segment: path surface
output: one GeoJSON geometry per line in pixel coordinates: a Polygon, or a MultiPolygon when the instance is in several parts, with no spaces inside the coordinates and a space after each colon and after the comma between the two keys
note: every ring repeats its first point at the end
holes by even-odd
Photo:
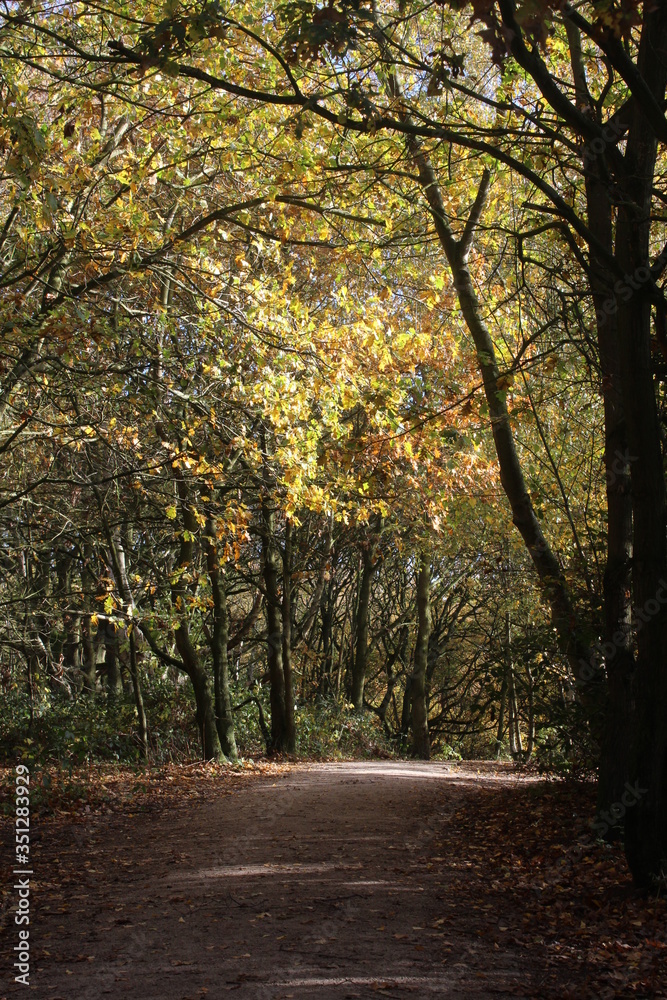
{"type": "MultiPolygon", "coordinates": [[[[452,997],[541,996],[547,973],[539,955],[498,932],[497,900],[480,898],[480,885],[471,870],[469,898],[462,898],[460,872],[467,859],[437,856],[454,813],[486,788],[516,782],[512,777],[451,765],[379,762],[298,766],[275,778],[259,778],[235,794],[166,815],[117,818],[71,847],[83,858],[79,876],[72,878],[64,911],[40,916],[34,930],[38,940],[29,989],[11,984],[6,994],[65,1000],[177,1000],[231,996],[256,1000],[365,997],[452,997]]],[[[520,921],[522,915],[504,912],[503,919],[520,921]]]]}

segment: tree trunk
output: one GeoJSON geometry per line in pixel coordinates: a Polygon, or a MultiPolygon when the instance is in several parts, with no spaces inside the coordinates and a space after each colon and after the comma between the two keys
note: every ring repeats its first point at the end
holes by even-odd
{"type": "Polygon", "coordinates": [[[285,740],[287,752],[293,753],[296,748],[296,738],[294,712],[294,697],[292,668],[291,629],[292,605],[291,598],[292,554],[292,532],[293,528],[291,518],[285,517],[285,537],[283,559],[282,633],[282,662],[284,679],[285,701],[285,740]]]}
{"type": "Polygon", "coordinates": [[[535,718],[535,687],[533,675],[529,666],[527,664],[526,669],[528,680],[528,734],[526,752],[526,759],[530,759],[534,751],[536,727],[535,718]]]}
{"type": "Polygon", "coordinates": [[[106,519],[102,514],[103,523],[107,537],[115,580],[123,602],[123,612],[130,621],[128,628],[130,652],[130,673],[137,717],[138,738],[144,759],[148,758],[148,730],[139,673],[136,645],[136,637],[134,625],[132,619],[135,605],[128,578],[127,571],[125,549],[119,530],[112,532],[106,519]]]}
{"type": "Polygon", "coordinates": [[[412,712],[411,708],[412,698],[412,674],[409,674],[406,681],[401,708],[401,720],[400,725],[401,741],[404,746],[407,742],[407,739],[411,721],[412,712]]]}
{"type": "Polygon", "coordinates": [[[513,665],[510,669],[510,694],[514,732],[514,755],[520,760],[523,755],[523,748],[516,688],[516,679],[513,665]]]}
{"type": "Polygon", "coordinates": [[[223,754],[230,760],[235,761],[239,758],[235,738],[230,688],[228,648],[228,618],[227,595],[219,565],[214,521],[209,519],[206,526],[206,541],[207,567],[213,602],[213,627],[211,635],[211,648],[213,667],[216,725],[223,754]]]}
{"type": "Polygon", "coordinates": [[[83,689],[84,693],[90,696],[94,696],[96,689],[96,657],[94,645],[91,632],[91,616],[87,614],[82,617],[81,627],[82,645],[82,654],[80,667],[83,689]]]}
{"type": "Polygon", "coordinates": [[[320,603],[322,646],[322,656],[321,679],[318,691],[320,695],[324,695],[327,689],[331,692],[335,689],[332,679],[333,659],[334,646],[333,641],[333,620],[334,614],[333,591],[333,568],[332,566],[331,577],[323,591],[320,603]]]}
{"type": "MultiPolygon", "coordinates": [[[[628,449],[635,460],[630,464],[633,511],[633,593],[637,617],[637,653],[634,683],[636,714],[630,780],[636,790],[634,803],[627,807],[625,837],[627,858],[637,885],[649,887],[655,877],[664,877],[667,864],[667,565],[665,490],[662,448],[650,357],[651,301],[641,290],[628,301],[619,303],[618,314],[623,401],[627,425],[628,449]]],[[[633,275],[649,264],[650,213],[657,148],[656,139],[638,100],[633,100],[625,156],[627,172],[626,189],[619,200],[615,253],[624,274],[633,275]]],[[[667,82],[667,19],[663,5],[645,5],[637,68],[659,107],[663,107],[667,82]]]]}
{"type": "Polygon", "coordinates": [[[432,625],[430,602],[430,565],[426,552],[421,552],[417,584],[417,608],[418,626],[415,649],[411,689],[412,708],[411,712],[412,734],[412,753],[419,758],[428,761],[430,754],[428,723],[428,706],[426,684],[426,676],[428,660],[429,641],[432,625]]]}
{"type": "MultiPolygon", "coordinates": [[[[83,614],[81,623],[82,653],[80,659],[81,681],[83,690],[87,695],[94,696],[97,684],[97,674],[96,670],[97,660],[95,646],[92,631],[91,614],[83,614]]],[[[92,569],[94,557],[94,551],[89,541],[83,545],[83,556],[81,570],[82,585],[91,589],[95,586],[95,576],[92,569]]]]}
{"type": "Polygon", "coordinates": [[[386,717],[390,705],[391,705],[396,678],[393,672],[393,661],[389,659],[386,666],[387,674],[387,687],[380,706],[375,710],[378,717],[382,724],[385,733],[387,737],[391,737],[392,733],[386,717]]]}
{"type": "Polygon", "coordinates": [[[288,750],[288,730],[285,699],[285,677],[283,665],[282,616],[278,585],[279,573],[279,557],[274,535],[274,514],[263,502],[262,507],[262,540],[263,574],[266,597],[267,643],[267,662],[270,684],[271,734],[271,750],[275,752],[283,752],[288,750]]]}
{"type": "Polygon", "coordinates": [[[495,757],[499,760],[502,750],[502,740],[504,732],[505,722],[505,713],[507,697],[508,681],[507,671],[506,668],[503,672],[501,685],[498,722],[495,747],[495,757]]]}
{"type": "Polygon", "coordinates": [[[362,712],[364,705],[364,688],[368,662],[368,646],[369,612],[372,581],[375,571],[375,546],[372,539],[369,539],[363,551],[363,561],[356,620],[356,641],[354,658],[352,668],[351,698],[355,711],[362,712]]]}
{"type": "MultiPolygon", "coordinates": [[[[68,610],[64,610],[62,619],[63,625],[62,641],[58,655],[62,658],[63,678],[69,690],[72,682],[76,683],[79,673],[79,667],[81,655],[80,618],[68,610]]],[[[70,554],[59,548],[56,555],[56,569],[58,580],[58,590],[60,598],[66,608],[72,601],[72,558],[70,554]]]]}
{"type": "Polygon", "coordinates": [[[175,630],[175,643],[183,664],[183,668],[191,680],[195,696],[197,726],[202,745],[203,760],[225,760],[218,734],[214,701],[208,672],[201,663],[190,638],[186,607],[188,594],[185,579],[193,562],[194,550],[194,541],[198,533],[198,523],[188,498],[186,485],[182,479],[176,480],[183,526],[179,551],[178,568],[181,572],[175,574],[171,589],[172,606],[178,618],[175,630]]]}
{"type": "Polygon", "coordinates": [[[516,733],[517,733],[515,717],[515,704],[513,683],[513,679],[510,668],[510,674],[508,682],[508,735],[510,756],[515,760],[517,751],[516,733]]]}
{"type": "Polygon", "coordinates": [[[130,671],[138,723],[138,736],[141,750],[141,754],[144,759],[148,759],[148,728],[139,676],[136,643],[136,633],[133,623],[129,628],[130,671]]]}
{"type": "Polygon", "coordinates": [[[513,758],[521,758],[523,751],[516,685],[516,679],[512,648],[511,625],[510,612],[505,612],[504,625],[505,630],[504,639],[506,663],[506,675],[508,679],[508,690],[509,712],[508,718],[509,728],[510,752],[513,758]]]}
{"type": "Polygon", "coordinates": [[[105,619],[104,624],[104,639],[105,653],[104,668],[106,675],[108,701],[113,704],[123,692],[120,665],[118,654],[118,639],[116,625],[105,619]]]}
{"type": "MultiPolygon", "coordinates": [[[[621,799],[628,777],[628,755],[631,739],[631,688],[634,660],[631,613],[632,505],[630,489],[630,456],[628,452],[621,380],[617,315],[605,312],[604,305],[614,293],[609,278],[609,267],[596,246],[590,248],[589,282],[597,318],[597,334],[604,408],[606,493],[607,499],[607,555],[603,580],[605,660],[608,684],[601,746],[598,789],[598,811],[604,811],[621,799]]],[[[615,212],[610,192],[608,166],[603,157],[596,156],[590,138],[582,144],[588,226],[609,255],[613,255],[613,216],[615,212]]],[[[569,18],[565,18],[577,107],[584,115],[595,103],[589,92],[579,30],[569,18]]],[[[589,663],[589,683],[603,680],[596,663],[589,663]]]]}
{"type": "Polygon", "coordinates": [[[190,638],[186,619],[182,617],[178,626],[175,630],[175,642],[185,670],[191,680],[195,696],[197,725],[202,747],[203,760],[217,760],[222,761],[224,757],[217,730],[213,697],[208,674],[201,664],[190,638]]]}

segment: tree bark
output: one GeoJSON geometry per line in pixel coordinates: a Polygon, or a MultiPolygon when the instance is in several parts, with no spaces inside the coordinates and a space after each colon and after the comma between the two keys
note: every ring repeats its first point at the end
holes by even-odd
{"type": "Polygon", "coordinates": [[[217,760],[222,761],[224,757],[217,730],[213,698],[208,674],[202,665],[191,641],[185,616],[181,616],[179,623],[175,630],[175,642],[185,670],[192,682],[196,705],[196,720],[202,747],[203,760],[217,760]]]}
{"type": "Polygon", "coordinates": [[[359,595],[356,619],[356,638],[355,651],[352,669],[351,698],[355,712],[362,712],[364,707],[364,690],[368,661],[368,645],[369,613],[372,582],[376,568],[374,539],[369,538],[365,546],[363,553],[362,573],[359,587],[359,595]]]}
{"type": "Polygon", "coordinates": [[[276,752],[284,752],[288,750],[288,729],[285,698],[285,677],[283,664],[282,613],[278,582],[279,578],[279,555],[274,535],[275,516],[264,501],[262,507],[262,541],[263,575],[266,599],[267,645],[267,663],[270,685],[271,731],[271,751],[276,752]]]}
{"type": "Polygon", "coordinates": [[[322,644],[322,655],[321,676],[318,691],[319,695],[324,695],[326,688],[333,692],[332,672],[333,662],[333,614],[334,610],[333,603],[333,579],[331,579],[323,592],[320,603],[322,644]]]}
{"type": "Polygon", "coordinates": [[[177,569],[171,585],[171,602],[178,619],[175,629],[175,643],[185,671],[191,680],[195,696],[197,726],[202,745],[203,760],[225,760],[217,730],[214,700],[208,673],[202,664],[190,637],[186,607],[188,592],[186,580],[193,563],[194,541],[198,532],[198,523],[188,499],[186,484],[180,477],[176,482],[180,504],[183,529],[181,536],[177,569]]]}
{"type": "Polygon", "coordinates": [[[426,679],[428,660],[429,641],[432,625],[430,602],[430,563],[426,552],[421,552],[417,584],[417,611],[418,623],[411,688],[412,709],[411,713],[412,733],[412,751],[414,756],[424,760],[429,760],[430,750],[428,726],[428,704],[426,679]]]}
{"type": "Polygon", "coordinates": [[[535,685],[533,675],[529,665],[526,665],[526,672],[528,680],[528,732],[526,752],[526,759],[529,760],[534,751],[536,730],[535,717],[535,685]]]}
{"type": "Polygon", "coordinates": [[[285,517],[285,536],[283,558],[282,632],[282,662],[284,679],[285,701],[285,740],[287,752],[293,753],[296,748],[296,734],[295,729],[291,637],[292,615],[292,595],[291,588],[292,566],[292,535],[293,527],[291,518],[285,517]]]}
{"type": "Polygon", "coordinates": [[[138,737],[143,758],[148,759],[148,728],[139,673],[136,644],[136,635],[133,621],[134,601],[127,573],[125,549],[119,530],[112,532],[100,505],[100,510],[109,548],[116,585],[121,596],[124,614],[129,621],[130,674],[137,716],[138,737]]]}
{"type": "Polygon", "coordinates": [[[137,715],[138,737],[141,750],[141,754],[144,759],[148,759],[148,727],[139,675],[136,640],[136,630],[132,623],[129,630],[130,672],[137,715]]]}
{"type": "Polygon", "coordinates": [[[107,694],[109,703],[113,704],[122,693],[123,689],[118,651],[118,638],[115,624],[105,619],[103,624],[105,653],[104,666],[107,682],[107,694]]]}
{"type": "MultiPolygon", "coordinates": [[[[665,486],[659,422],[651,366],[651,304],[648,295],[641,293],[619,304],[618,319],[623,396],[629,450],[636,459],[631,465],[633,521],[633,593],[637,617],[637,652],[633,691],[637,710],[629,780],[637,785],[637,802],[627,809],[625,835],[627,858],[637,885],[649,887],[655,877],[664,877],[667,866],[667,614],[665,598],[667,574],[665,486]]],[[[640,101],[633,102],[625,155],[627,183],[623,198],[619,199],[615,254],[625,274],[632,275],[649,264],[650,215],[657,148],[656,138],[640,101]]],[[[637,69],[659,106],[663,108],[667,83],[667,13],[664,5],[645,5],[637,69]]]]}
{"type": "MultiPolygon", "coordinates": [[[[594,245],[589,256],[589,284],[598,321],[596,325],[604,409],[607,516],[607,553],[603,582],[604,610],[604,639],[612,653],[604,658],[607,676],[607,699],[602,734],[598,788],[598,812],[605,811],[622,797],[629,774],[628,756],[631,740],[631,687],[634,668],[634,653],[631,620],[632,504],[630,488],[630,454],[627,446],[626,425],[622,394],[617,315],[605,312],[604,305],[614,293],[609,281],[609,267],[594,245]]],[[[613,255],[613,205],[610,191],[608,169],[604,158],[595,155],[589,138],[582,146],[588,226],[609,255],[613,255]]],[[[575,90],[576,106],[583,113],[595,104],[588,87],[579,31],[569,18],[565,18],[575,90]]],[[[589,666],[591,674],[598,665],[592,662],[589,666]]]]}
{"type": "Polygon", "coordinates": [[[206,544],[207,566],[213,601],[213,626],[211,636],[211,648],[213,668],[216,724],[223,754],[230,760],[236,761],[238,757],[234,727],[230,688],[228,648],[228,618],[227,595],[220,568],[216,543],[215,522],[209,518],[206,525],[206,544]]]}
{"type": "Polygon", "coordinates": [[[507,671],[506,668],[503,672],[499,701],[499,711],[495,747],[495,755],[496,759],[500,759],[502,748],[502,741],[505,725],[505,713],[507,697],[508,681],[507,671]]]}

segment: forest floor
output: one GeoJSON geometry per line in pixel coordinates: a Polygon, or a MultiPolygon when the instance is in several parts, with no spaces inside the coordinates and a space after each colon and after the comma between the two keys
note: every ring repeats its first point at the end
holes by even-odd
{"type": "MultiPolygon", "coordinates": [[[[192,1000],[229,994],[247,1000],[420,997],[482,998],[503,996],[576,998],[667,997],[667,933],[664,900],[642,898],[633,891],[621,851],[596,844],[587,830],[594,799],[592,786],[566,784],[518,774],[511,767],[471,763],[431,764],[379,761],[265,766],[260,773],[235,773],[199,765],[188,772],[148,774],[133,796],[123,795],[123,780],[107,776],[104,802],[73,813],[64,808],[33,816],[29,987],[14,983],[7,957],[17,940],[11,877],[4,891],[2,997],[31,996],[52,1000],[192,1000]]],[[[13,822],[4,821],[3,839],[13,858],[13,822]]]]}

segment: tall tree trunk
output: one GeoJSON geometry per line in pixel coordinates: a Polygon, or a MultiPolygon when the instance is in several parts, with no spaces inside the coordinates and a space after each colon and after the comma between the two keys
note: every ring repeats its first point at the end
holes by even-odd
{"type": "Polygon", "coordinates": [[[362,712],[364,705],[364,688],[368,662],[368,646],[369,612],[372,582],[376,568],[374,539],[369,538],[364,548],[362,570],[359,590],[356,620],[356,640],[354,657],[352,668],[351,698],[355,711],[362,712]]]}
{"type": "Polygon", "coordinates": [[[223,760],[224,758],[217,730],[213,697],[208,673],[202,665],[192,644],[186,619],[182,616],[175,630],[175,638],[176,646],[184,668],[192,683],[195,696],[197,725],[202,747],[203,760],[223,760]]]}
{"type": "Polygon", "coordinates": [[[331,579],[323,592],[320,604],[322,640],[322,656],[321,679],[318,690],[320,695],[324,695],[328,686],[330,693],[333,689],[332,679],[333,655],[333,579],[331,579]]]}
{"type": "Polygon", "coordinates": [[[148,728],[139,673],[135,629],[133,620],[134,603],[127,572],[125,548],[119,529],[112,531],[100,507],[117,587],[122,599],[124,616],[129,620],[130,674],[137,717],[138,737],[143,758],[148,758],[148,728]]]}
{"type": "Polygon", "coordinates": [[[292,665],[291,635],[292,603],[291,581],[292,573],[292,535],[293,527],[291,518],[285,517],[285,536],[283,558],[282,634],[282,662],[284,679],[285,701],[285,739],[287,752],[293,753],[296,748],[296,738],[294,712],[294,699],[292,665]]]}
{"type": "Polygon", "coordinates": [[[412,712],[411,708],[412,698],[412,686],[413,680],[411,672],[406,679],[401,708],[401,718],[400,725],[401,743],[404,747],[407,742],[408,733],[410,728],[412,712]]]}
{"type": "MultiPolygon", "coordinates": [[[[625,416],[622,395],[617,316],[606,312],[603,306],[614,293],[609,280],[609,267],[596,247],[591,247],[589,281],[597,319],[597,334],[604,408],[606,493],[607,499],[607,555],[603,580],[605,660],[607,676],[607,699],[602,734],[598,788],[598,811],[606,811],[612,803],[620,801],[629,777],[628,756],[631,740],[631,686],[634,667],[634,656],[631,615],[632,503],[630,487],[630,456],[627,445],[625,416]]],[[[582,144],[588,226],[609,254],[613,253],[613,206],[610,192],[608,169],[604,157],[594,155],[589,139],[582,144]]],[[[577,107],[584,113],[596,105],[588,88],[579,30],[570,19],[565,18],[577,107]]],[[[588,683],[600,682],[602,678],[596,663],[591,663],[587,672],[590,676],[588,683]]]]}
{"type": "Polygon", "coordinates": [[[515,760],[517,752],[517,741],[516,739],[517,731],[515,715],[516,708],[516,704],[514,696],[514,681],[511,668],[510,669],[508,684],[508,735],[510,756],[515,760]]]}
{"type": "Polygon", "coordinates": [[[37,671],[36,667],[37,659],[33,651],[28,651],[26,654],[26,686],[29,703],[29,715],[28,730],[31,731],[34,723],[34,715],[35,693],[34,688],[37,671]]]}
{"type": "Polygon", "coordinates": [[[33,680],[40,674],[48,680],[50,689],[54,695],[59,695],[62,691],[58,676],[58,668],[55,662],[51,642],[53,627],[49,617],[44,611],[52,594],[52,580],[50,570],[50,554],[40,549],[35,549],[31,554],[34,565],[32,584],[32,592],[36,600],[36,606],[30,617],[36,656],[36,669],[33,680]]]}
{"type": "MultiPolygon", "coordinates": [[[[81,628],[82,640],[82,655],[80,659],[81,679],[83,692],[94,697],[97,683],[97,659],[92,629],[91,614],[87,613],[82,616],[81,628]]],[[[82,583],[85,589],[95,587],[95,577],[92,567],[94,560],[94,551],[90,542],[86,542],[83,547],[83,556],[81,570],[82,583]]]]}
{"type": "Polygon", "coordinates": [[[391,737],[392,733],[386,717],[387,713],[392,701],[396,678],[393,671],[393,659],[389,658],[386,665],[387,677],[387,687],[381,703],[375,711],[382,725],[387,737],[391,737]]]}
{"type": "Polygon", "coordinates": [[[502,750],[502,742],[505,725],[505,714],[507,698],[508,682],[507,670],[505,669],[503,672],[499,702],[499,709],[498,722],[495,746],[495,757],[499,760],[502,750]]]}
{"type": "MultiPolygon", "coordinates": [[[[651,308],[649,297],[641,291],[628,302],[619,302],[618,319],[623,396],[629,452],[637,459],[631,463],[633,514],[633,593],[637,615],[637,655],[633,690],[637,711],[630,777],[636,788],[636,802],[627,808],[625,837],[627,858],[637,885],[646,886],[667,870],[667,583],[667,563],[665,489],[662,448],[650,356],[651,308]]],[[[624,274],[633,275],[649,264],[650,215],[657,143],[639,100],[633,100],[625,157],[627,176],[625,196],[619,199],[615,254],[624,274]]],[[[667,13],[664,4],[645,6],[638,60],[639,72],[660,108],[664,107],[667,78],[667,13]]]]}
{"type": "Polygon", "coordinates": [[[191,680],[195,696],[197,726],[202,745],[202,755],[205,760],[225,760],[217,729],[214,699],[208,672],[201,662],[190,637],[187,610],[188,591],[185,580],[193,563],[195,541],[199,526],[192,506],[189,502],[186,484],[181,477],[176,482],[179,499],[183,530],[181,537],[177,567],[180,572],[175,574],[171,586],[171,602],[178,619],[175,629],[175,643],[185,671],[191,680]]]}
{"type": "Polygon", "coordinates": [[[504,639],[506,663],[506,674],[508,678],[509,724],[510,752],[514,758],[522,756],[523,751],[516,685],[516,678],[512,647],[511,624],[511,617],[509,611],[505,612],[504,624],[505,632],[504,639]]]}
{"type": "Polygon", "coordinates": [[[138,737],[141,750],[141,754],[144,759],[148,759],[148,727],[139,675],[135,626],[131,623],[129,631],[130,672],[137,715],[138,737]]]}
{"type": "Polygon", "coordinates": [[[270,686],[271,730],[271,750],[277,752],[288,751],[288,730],[285,699],[285,676],[283,666],[282,615],[278,584],[279,576],[279,555],[274,535],[274,514],[263,501],[262,508],[262,540],[263,574],[266,597],[267,649],[267,662],[270,686]]]}
{"type": "Polygon", "coordinates": [[[423,760],[429,760],[430,750],[428,726],[428,709],[426,683],[429,643],[432,626],[430,602],[430,564],[426,551],[420,554],[420,565],[417,582],[417,613],[418,623],[411,688],[412,709],[411,713],[413,754],[423,760]]]}
{"type": "Polygon", "coordinates": [[[81,627],[79,617],[71,612],[70,606],[73,600],[72,589],[72,557],[69,553],[59,549],[56,555],[56,566],[59,596],[64,606],[62,621],[63,625],[62,643],[60,649],[65,680],[68,686],[72,681],[76,682],[79,672],[79,667],[81,656],[81,644],[80,637],[81,627]]]}
{"type": "Polygon", "coordinates": [[[533,674],[528,664],[526,670],[528,681],[528,732],[526,752],[526,759],[530,759],[534,751],[536,730],[535,711],[535,686],[533,674]]]}
{"type": "Polygon", "coordinates": [[[520,725],[520,717],[518,707],[518,700],[516,686],[516,677],[513,665],[510,671],[510,694],[512,710],[512,717],[514,729],[514,753],[520,760],[523,755],[523,750],[522,737],[520,725]]]}
{"type": "Polygon", "coordinates": [[[210,518],[206,525],[207,567],[213,602],[213,627],[211,635],[211,648],[213,667],[216,723],[222,751],[229,760],[236,761],[238,757],[234,728],[230,688],[228,648],[228,618],[227,595],[220,568],[216,541],[215,522],[210,518]]]}
{"type": "Polygon", "coordinates": [[[107,695],[109,704],[113,704],[123,692],[120,664],[118,653],[118,636],[115,624],[105,619],[104,624],[104,640],[105,652],[104,667],[107,683],[107,695]]]}
{"type": "Polygon", "coordinates": [[[336,668],[336,679],[335,692],[336,702],[339,703],[341,696],[341,690],[344,670],[343,667],[344,656],[346,647],[346,640],[345,636],[349,606],[348,598],[346,597],[340,637],[340,644],[338,650],[338,654],[336,668]]]}

